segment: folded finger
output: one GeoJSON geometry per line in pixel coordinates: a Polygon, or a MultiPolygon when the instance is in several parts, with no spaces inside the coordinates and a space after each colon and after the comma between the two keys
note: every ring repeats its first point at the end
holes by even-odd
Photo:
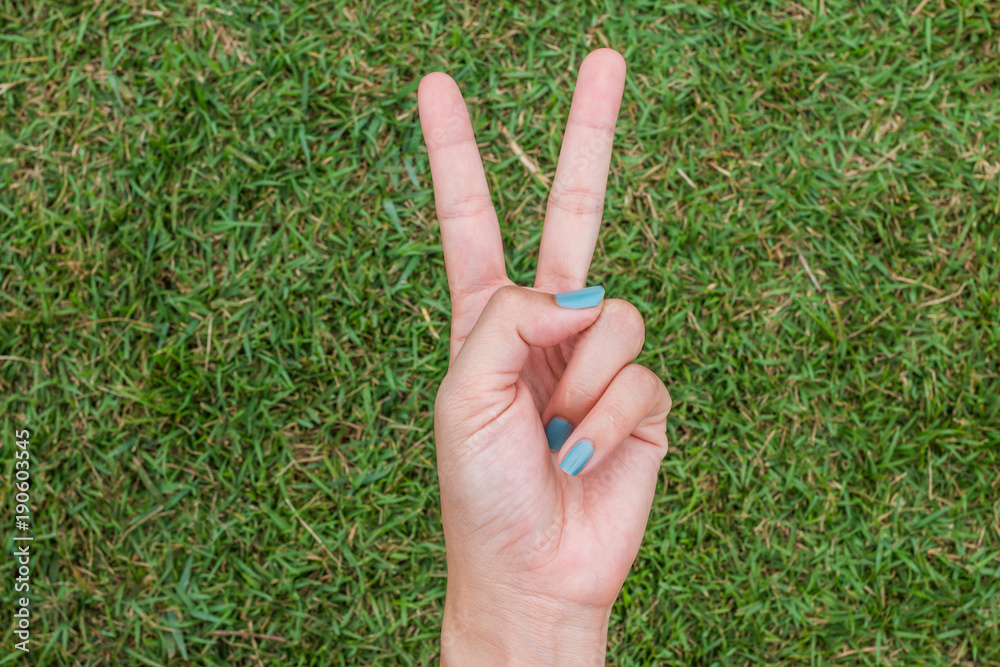
{"type": "Polygon", "coordinates": [[[568,474],[575,476],[597,467],[617,449],[630,435],[634,435],[658,450],[660,456],[666,453],[665,419],[671,405],[670,396],[662,382],[651,370],[636,364],[631,364],[620,370],[596,404],[570,436],[572,446],[562,449],[558,467],[568,474]]]}
{"type": "Polygon", "coordinates": [[[572,354],[555,390],[542,414],[542,423],[546,425],[546,434],[550,451],[557,451],[562,447],[571,430],[592,410],[619,372],[636,358],[643,346],[645,331],[642,315],[631,303],[617,299],[609,299],[605,303],[600,316],[596,322],[578,336],[572,354]]]}

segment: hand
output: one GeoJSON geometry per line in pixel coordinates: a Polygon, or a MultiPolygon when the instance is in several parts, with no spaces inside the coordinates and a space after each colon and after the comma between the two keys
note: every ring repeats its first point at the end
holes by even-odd
{"type": "Polygon", "coordinates": [[[601,221],[614,130],[624,85],[625,63],[617,52],[603,48],[588,55],[581,67],[554,182],[548,201],[534,289],[515,287],[507,277],[498,223],[463,98],[452,78],[437,72],[424,77],[417,92],[420,117],[428,149],[452,302],[451,365],[436,397],[435,431],[448,568],[447,598],[442,633],[442,661],[447,664],[540,663],[603,664],[610,610],[640,545],[655,490],[659,465],[667,450],[665,424],[671,401],[660,379],[649,370],[631,363],[643,347],[644,327],[638,310],[624,301],[600,299],[604,290],[592,288],[589,295],[551,296],[584,288],[601,221]]]}

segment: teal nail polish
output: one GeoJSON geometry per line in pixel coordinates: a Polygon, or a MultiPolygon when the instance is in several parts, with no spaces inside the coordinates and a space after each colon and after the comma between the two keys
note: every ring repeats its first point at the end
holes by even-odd
{"type": "Polygon", "coordinates": [[[582,309],[594,307],[601,303],[605,292],[603,286],[590,286],[582,289],[560,293],[555,295],[556,302],[561,307],[573,309],[582,309]]]}
{"type": "Polygon", "coordinates": [[[559,451],[574,428],[565,420],[554,416],[545,428],[545,433],[550,451],[559,451]]]}
{"type": "Polygon", "coordinates": [[[560,468],[567,473],[574,476],[578,474],[589,461],[592,456],[594,451],[593,444],[587,440],[581,440],[573,445],[560,464],[560,468]]]}

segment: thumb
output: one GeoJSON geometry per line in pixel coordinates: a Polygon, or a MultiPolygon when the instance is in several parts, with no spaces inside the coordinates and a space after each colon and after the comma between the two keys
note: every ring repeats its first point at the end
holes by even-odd
{"type": "Polygon", "coordinates": [[[526,288],[511,285],[502,287],[493,294],[454,361],[449,372],[460,385],[482,392],[505,390],[515,384],[528,357],[531,346],[551,347],[586,329],[598,319],[603,305],[604,287],[596,286],[554,295],[526,288]]]}

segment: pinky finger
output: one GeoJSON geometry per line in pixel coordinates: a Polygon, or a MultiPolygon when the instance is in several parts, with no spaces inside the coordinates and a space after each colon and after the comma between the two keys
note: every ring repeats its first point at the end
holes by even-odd
{"type": "Polygon", "coordinates": [[[665,422],[671,407],[671,400],[665,385],[652,371],[638,364],[630,364],[619,371],[594,407],[571,434],[569,442],[573,442],[572,447],[563,449],[558,466],[565,472],[574,476],[597,466],[632,434],[658,449],[660,458],[667,453],[665,422]]]}

